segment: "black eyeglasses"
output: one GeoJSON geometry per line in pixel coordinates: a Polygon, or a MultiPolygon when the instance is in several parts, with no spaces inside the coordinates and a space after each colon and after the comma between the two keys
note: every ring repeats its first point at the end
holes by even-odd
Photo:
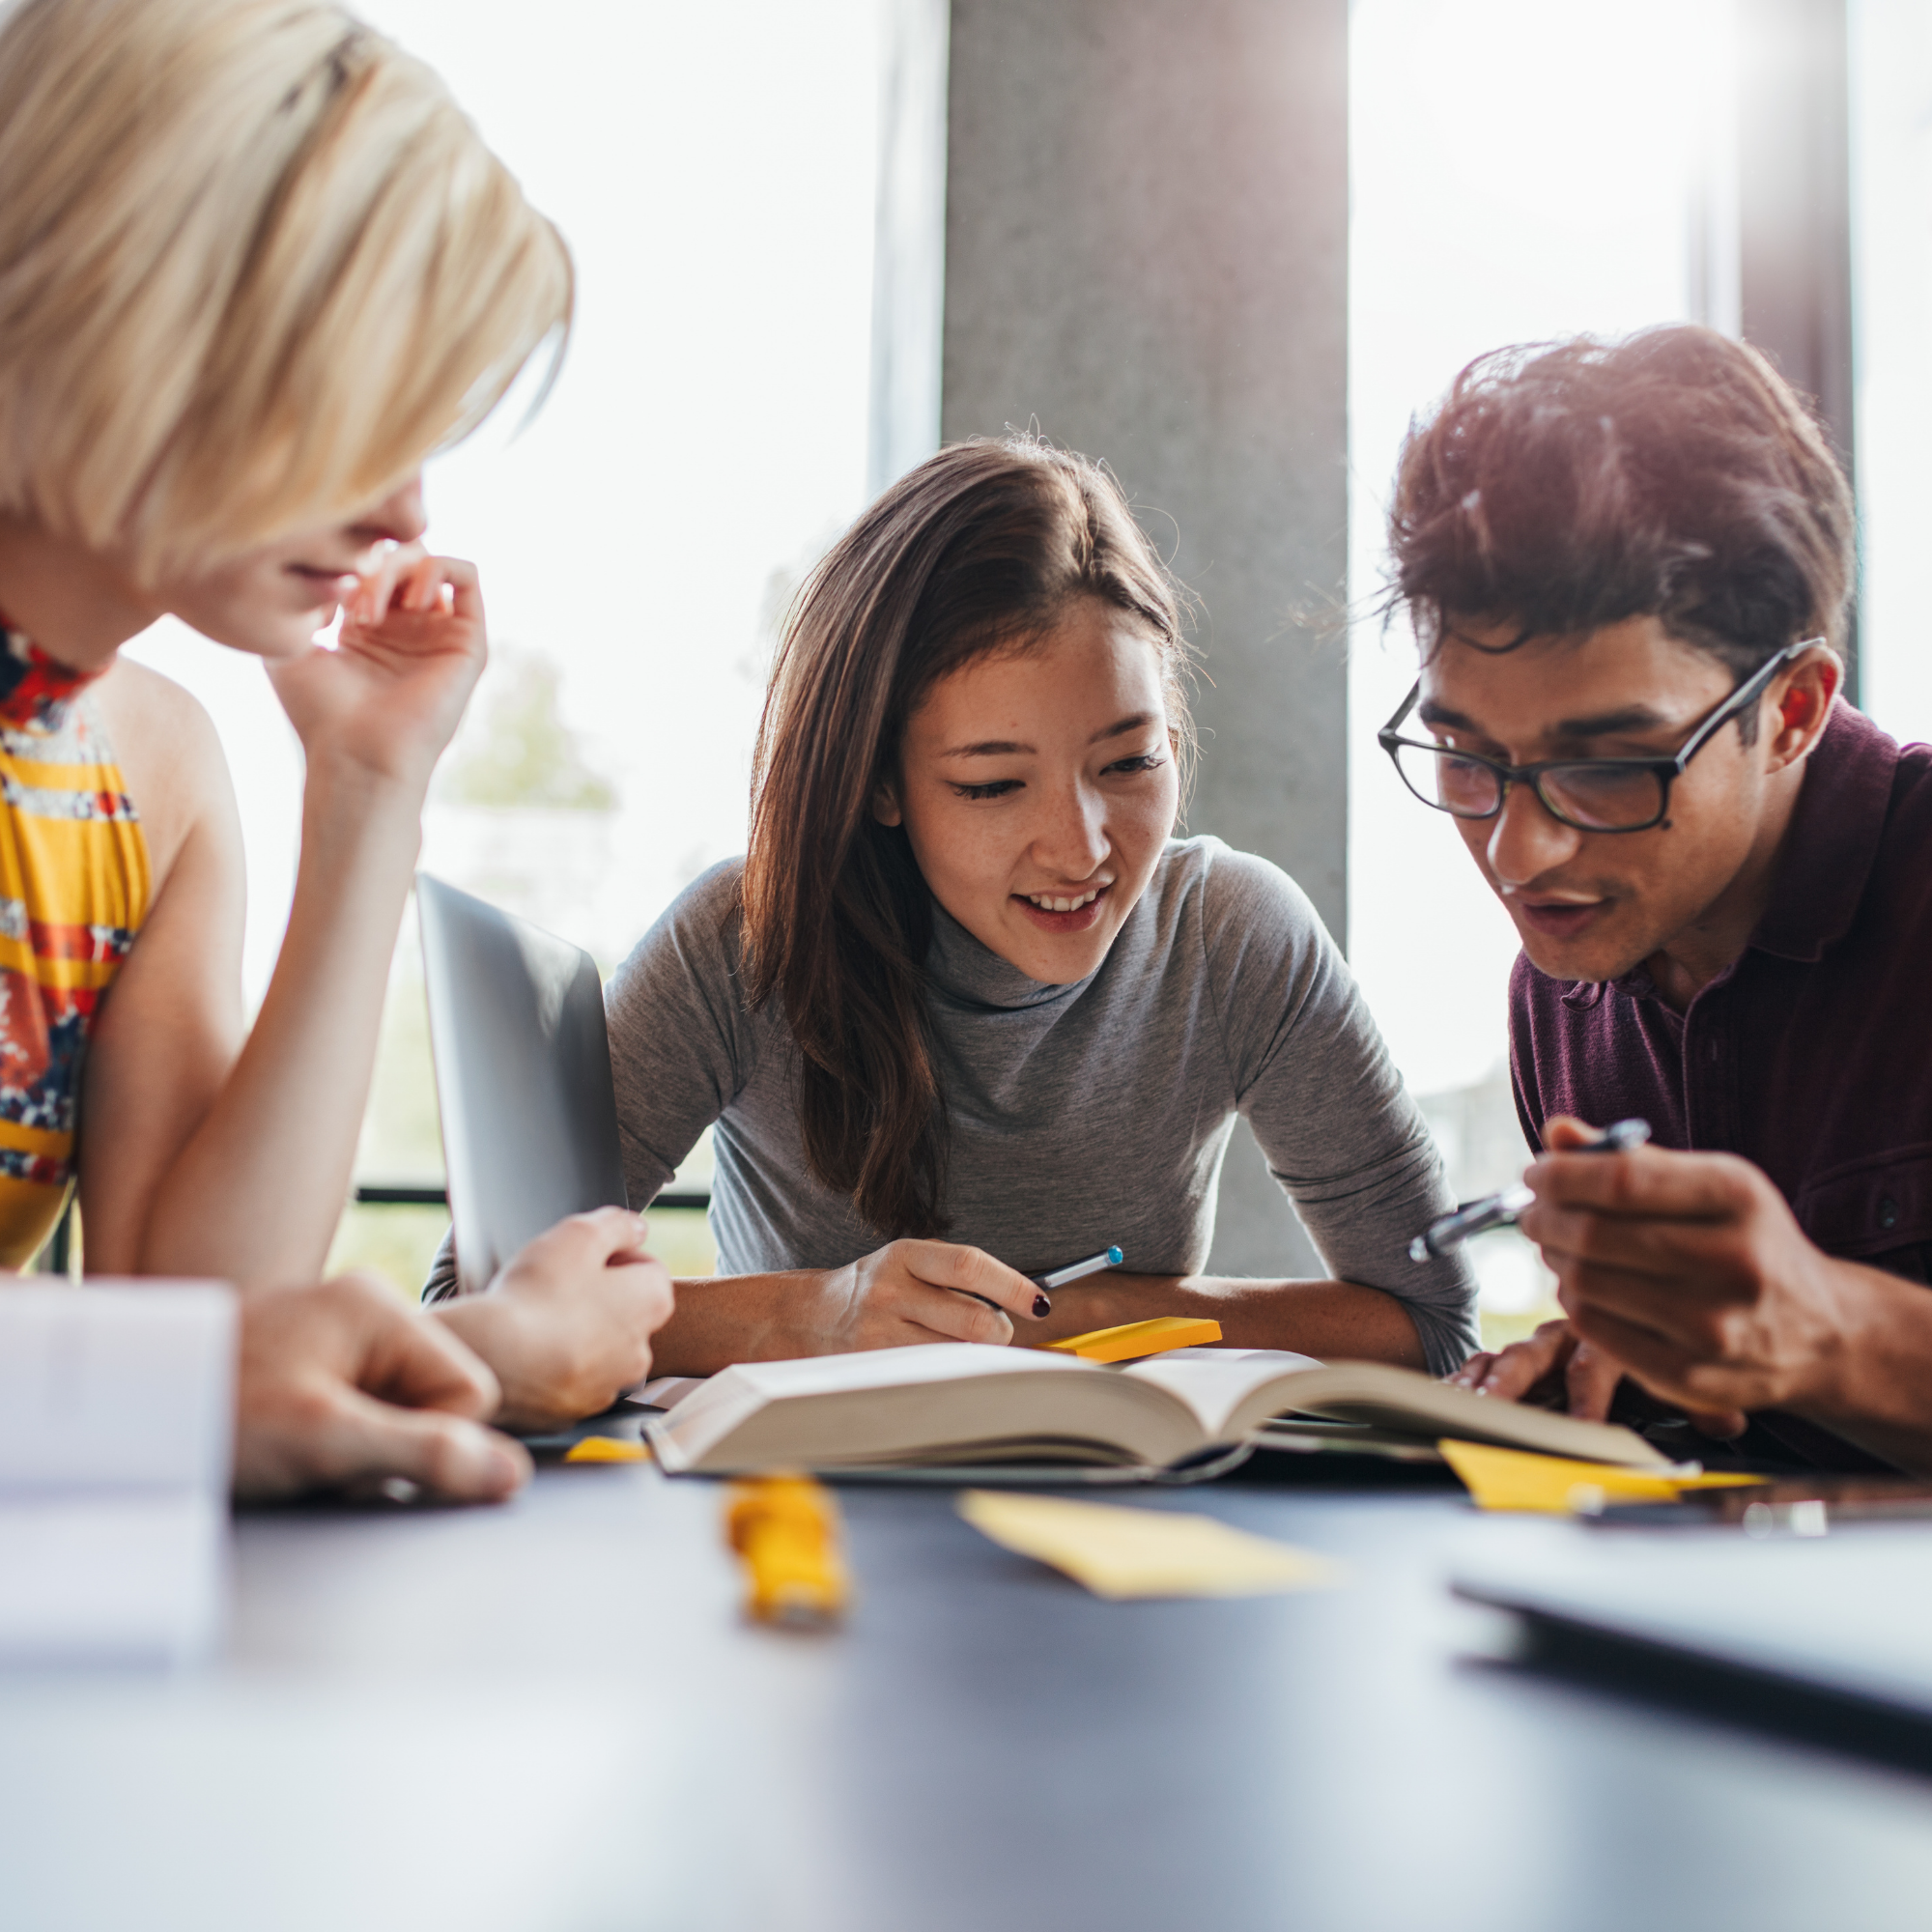
{"type": "Polygon", "coordinates": [[[1827,639],[1817,636],[1790,645],[1771,659],[1700,722],[1675,756],[1633,759],[1614,758],[1556,760],[1515,766],[1432,742],[1404,739],[1399,728],[1419,701],[1421,680],[1377,737],[1409,790],[1425,804],[1472,821],[1492,818],[1501,810],[1510,783],[1527,783],[1552,817],[1573,828],[1592,832],[1637,832],[1659,825],[1666,816],[1671,784],[1721,727],[1758,700],[1781,668],[1827,639]]]}

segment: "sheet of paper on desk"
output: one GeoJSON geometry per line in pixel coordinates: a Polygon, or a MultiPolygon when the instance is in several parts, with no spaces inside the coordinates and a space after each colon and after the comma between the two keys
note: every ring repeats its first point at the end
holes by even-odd
{"type": "Polygon", "coordinates": [[[219,1637],[226,1591],[227,1493],[231,1467],[237,1321],[234,1292],[218,1284],[144,1283],[0,1289],[0,1659],[10,1662],[179,1662],[204,1655],[219,1637]]]}
{"type": "Polygon", "coordinates": [[[983,1491],[966,1491],[959,1497],[959,1515],[1000,1546],[1055,1566],[1097,1595],[1110,1599],[1250,1596],[1331,1586],[1345,1580],[1346,1570],[1331,1559],[1246,1532],[1204,1515],[983,1491]]]}

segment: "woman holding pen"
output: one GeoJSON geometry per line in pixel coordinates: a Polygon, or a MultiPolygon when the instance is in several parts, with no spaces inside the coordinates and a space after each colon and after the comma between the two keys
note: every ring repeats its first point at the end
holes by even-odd
{"type": "Polygon", "coordinates": [[[1148,1316],[1197,1313],[1219,1320],[1227,1342],[1453,1369],[1473,1346],[1473,1280],[1460,1256],[1410,1264],[1408,1238],[1449,1205],[1438,1159],[1334,945],[1295,884],[1266,861],[1174,833],[1193,750],[1176,591],[1109,476],[1084,458],[1024,439],[948,448],[895,484],[833,548],[795,601],[771,680],[756,754],[749,855],[701,876],[667,912],[611,982],[608,999],[623,1150],[632,1199],[650,1199],[707,1126],[714,1126],[719,1278],[683,1283],[657,1352],[663,1371],[704,1374],[733,1360],[948,1340],[1032,1342],[1148,1316]],[[1321,1281],[1204,1279],[1221,1163],[1237,1113],[1246,1116],[1330,1270],[1321,1281]],[[1116,1245],[1125,1264],[1044,1294],[1032,1277],[1116,1245]]]}

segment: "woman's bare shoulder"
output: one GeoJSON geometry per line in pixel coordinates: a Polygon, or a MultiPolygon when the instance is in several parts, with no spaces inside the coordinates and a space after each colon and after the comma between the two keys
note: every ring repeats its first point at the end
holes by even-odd
{"type": "Polygon", "coordinates": [[[232,783],[218,735],[207,711],[186,689],[149,667],[124,659],[118,660],[91,691],[133,805],[145,827],[155,882],[157,890],[196,825],[210,821],[225,833],[236,812],[232,783]]]}

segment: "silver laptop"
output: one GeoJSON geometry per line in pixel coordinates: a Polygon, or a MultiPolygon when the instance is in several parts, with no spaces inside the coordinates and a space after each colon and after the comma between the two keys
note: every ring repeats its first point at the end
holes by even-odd
{"type": "Polygon", "coordinates": [[[1533,1640],[1556,1639],[1566,1655],[1610,1663],[1633,1654],[1671,1658],[1686,1667],[1763,1690],[1776,1684],[1932,1727],[1932,1640],[1927,1634],[1925,1605],[1932,1600],[1932,1524],[1874,1524],[1759,1542],[1738,1530],[1581,1530],[1560,1538],[1525,1537],[1514,1552],[1495,1545],[1481,1559],[1459,1564],[1453,1583],[1458,1595],[1516,1613],[1533,1640]]]}
{"type": "Polygon", "coordinates": [[[426,873],[416,879],[432,1046],[461,1291],[479,1293],[528,1240],[566,1215],[607,1206],[626,1206],[601,983],[595,962],[586,952],[426,873]]]}

